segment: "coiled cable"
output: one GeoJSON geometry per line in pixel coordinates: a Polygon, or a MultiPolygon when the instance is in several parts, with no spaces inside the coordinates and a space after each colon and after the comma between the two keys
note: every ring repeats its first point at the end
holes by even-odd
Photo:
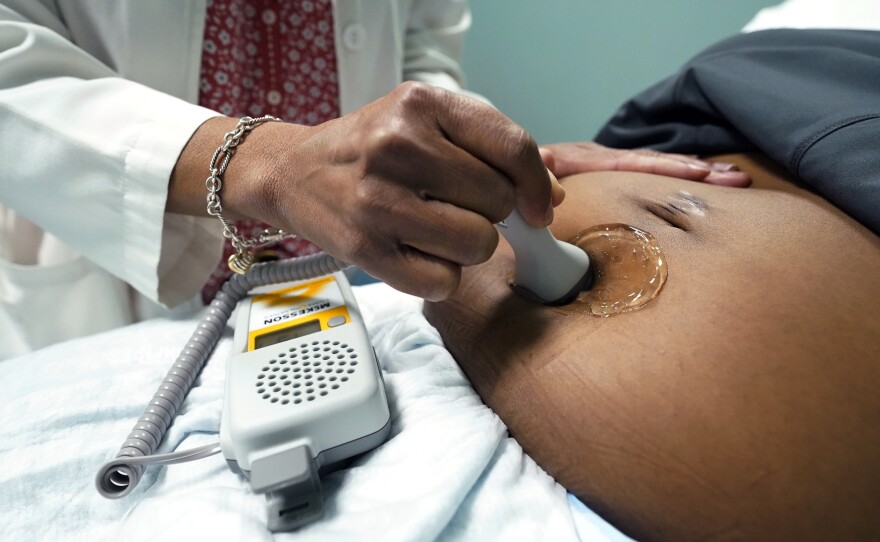
{"type": "Polygon", "coordinates": [[[107,462],[99,469],[95,480],[98,492],[106,498],[120,498],[129,494],[138,485],[147,463],[168,464],[203,458],[219,452],[219,444],[214,444],[159,456],[151,456],[161,442],[169,426],[208,358],[218,343],[228,320],[237,305],[253,288],[273,284],[314,278],[345,269],[350,265],[324,253],[276,262],[254,265],[246,275],[233,275],[222,287],[215,297],[193,333],[113,460],[107,462]]]}

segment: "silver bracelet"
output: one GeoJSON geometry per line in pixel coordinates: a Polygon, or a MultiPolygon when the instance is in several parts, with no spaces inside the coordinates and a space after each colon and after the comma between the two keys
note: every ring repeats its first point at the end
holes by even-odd
{"type": "Polygon", "coordinates": [[[234,130],[225,134],[223,143],[214,153],[210,163],[210,176],[206,179],[205,184],[208,191],[207,200],[207,213],[218,218],[223,226],[223,236],[231,241],[232,245],[236,252],[230,256],[227,262],[230,269],[237,274],[244,274],[249,270],[255,259],[254,255],[250,249],[283,239],[296,236],[277,228],[264,229],[263,233],[256,239],[247,239],[239,234],[234,224],[222,216],[222,207],[220,197],[220,191],[222,187],[222,177],[237,146],[242,143],[246,134],[262,123],[282,120],[270,115],[266,115],[258,118],[244,117],[240,119],[234,130]]]}

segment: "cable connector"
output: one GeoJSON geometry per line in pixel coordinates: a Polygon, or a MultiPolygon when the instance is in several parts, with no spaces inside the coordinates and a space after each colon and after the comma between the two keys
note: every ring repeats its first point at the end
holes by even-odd
{"type": "Polygon", "coordinates": [[[266,453],[254,454],[250,460],[250,482],[254,493],[265,493],[267,500],[267,525],[271,532],[289,531],[318,519],[323,515],[323,499],[319,475],[309,447],[303,443],[294,447],[266,453]]]}

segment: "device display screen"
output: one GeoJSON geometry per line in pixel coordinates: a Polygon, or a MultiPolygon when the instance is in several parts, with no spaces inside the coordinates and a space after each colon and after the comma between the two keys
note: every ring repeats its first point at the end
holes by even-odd
{"type": "Polygon", "coordinates": [[[321,331],[320,321],[316,319],[305,323],[294,326],[288,327],[269,333],[256,336],[254,340],[254,348],[258,349],[276,344],[293,339],[302,337],[313,333],[321,331]]]}

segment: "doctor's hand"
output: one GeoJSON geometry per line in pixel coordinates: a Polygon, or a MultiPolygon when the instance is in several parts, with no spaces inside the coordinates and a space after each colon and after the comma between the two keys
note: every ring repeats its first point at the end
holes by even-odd
{"type": "Polygon", "coordinates": [[[751,183],[750,177],[732,164],[707,162],[688,155],[667,153],[646,149],[627,150],[609,148],[593,142],[577,142],[575,143],[561,143],[542,146],[540,151],[546,165],[559,178],[579,173],[595,171],[626,171],[648,173],[725,186],[738,187],[748,187],[751,183]]]}
{"type": "MultiPolygon", "coordinates": [[[[507,217],[516,206],[528,223],[540,228],[552,222],[554,204],[560,204],[564,191],[549,175],[533,139],[521,128],[489,105],[423,84],[404,83],[384,97],[348,115],[314,127],[272,122],[261,124],[246,136],[229,163],[220,195],[224,210],[235,217],[258,219],[312,241],[337,258],[356,265],[399,290],[431,300],[445,299],[458,288],[462,266],[483,263],[493,254],[499,239],[493,224],[507,217]]],[[[196,132],[179,158],[170,186],[167,210],[204,215],[204,180],[212,153],[236,119],[222,117],[205,122],[196,132]]]]}

